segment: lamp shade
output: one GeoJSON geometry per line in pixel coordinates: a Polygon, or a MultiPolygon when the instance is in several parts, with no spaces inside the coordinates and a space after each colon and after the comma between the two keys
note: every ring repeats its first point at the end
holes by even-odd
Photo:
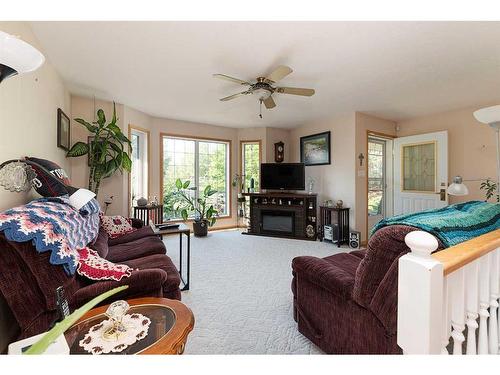
{"type": "Polygon", "coordinates": [[[69,197],[69,202],[76,210],[80,210],[83,206],[92,200],[96,195],[95,193],[89,190],[81,188],[82,189],[79,189],[75,192],[69,197]]]}
{"type": "Polygon", "coordinates": [[[496,106],[492,106],[480,109],[474,112],[473,115],[476,119],[478,121],[482,123],[488,124],[492,124],[500,122],[500,105],[494,105],[496,106]]]}
{"type": "Polygon", "coordinates": [[[13,75],[25,73],[33,71],[39,68],[45,61],[44,55],[39,51],[28,43],[10,34],[0,31],[0,82],[4,79],[13,75]]]}
{"type": "Polygon", "coordinates": [[[455,176],[453,179],[453,183],[449,185],[447,189],[447,193],[450,195],[455,196],[464,196],[469,194],[469,191],[466,185],[464,184],[461,176],[455,176]]]}

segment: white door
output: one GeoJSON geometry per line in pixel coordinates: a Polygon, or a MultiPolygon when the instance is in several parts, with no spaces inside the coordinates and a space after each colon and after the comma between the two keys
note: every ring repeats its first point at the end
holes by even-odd
{"type": "Polygon", "coordinates": [[[394,138],[394,215],[418,212],[428,209],[444,207],[449,203],[446,191],[448,178],[448,135],[446,131],[394,138]]]}

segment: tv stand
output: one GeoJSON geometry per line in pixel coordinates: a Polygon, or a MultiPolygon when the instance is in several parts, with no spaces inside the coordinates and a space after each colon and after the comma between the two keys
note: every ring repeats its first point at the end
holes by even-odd
{"type": "Polygon", "coordinates": [[[317,194],[294,193],[278,191],[277,192],[255,193],[243,193],[243,196],[248,197],[250,201],[250,210],[248,231],[244,234],[254,235],[301,239],[306,240],[316,240],[317,234],[317,194]]]}

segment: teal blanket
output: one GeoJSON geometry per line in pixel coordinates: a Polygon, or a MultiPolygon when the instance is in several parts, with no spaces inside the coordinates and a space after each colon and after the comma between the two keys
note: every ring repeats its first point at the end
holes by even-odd
{"type": "Polygon", "coordinates": [[[450,205],[440,209],[429,210],[417,213],[400,215],[381,220],[372,230],[371,235],[381,228],[391,225],[406,225],[415,227],[432,234],[438,238],[446,248],[468,240],[494,230],[500,228],[500,204],[496,203],[489,203],[478,201],[471,201],[464,203],[450,205]]]}

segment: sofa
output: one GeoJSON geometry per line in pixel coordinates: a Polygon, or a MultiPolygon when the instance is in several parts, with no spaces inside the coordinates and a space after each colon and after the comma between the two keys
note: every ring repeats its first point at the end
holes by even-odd
{"type": "MultiPolygon", "coordinates": [[[[161,240],[149,226],[144,226],[140,220],[132,219],[132,224],[137,230],[115,239],[110,239],[105,231],[101,228],[95,241],[88,245],[98,252],[101,257],[113,262],[127,265],[137,270],[132,273],[130,277],[117,281],[93,281],[77,275],[68,276],[63,267],[49,264],[49,253],[38,253],[30,242],[18,243],[9,241],[0,232],[0,301],[5,303],[0,309],[3,313],[2,320],[7,316],[11,316],[14,321],[9,331],[12,337],[7,338],[10,342],[46,331],[57,316],[55,289],[63,284],[71,310],[75,309],[96,296],[108,290],[121,285],[129,285],[128,289],[110,298],[104,302],[106,304],[118,299],[128,299],[142,297],[162,297],[181,300],[180,277],[175,266],[166,254],[166,248],[161,240]]],[[[0,345],[0,352],[6,349],[0,345]]]]}
{"type": "Polygon", "coordinates": [[[294,258],[292,262],[292,274],[293,310],[294,318],[298,325],[298,330],[326,353],[335,354],[398,354],[402,351],[397,344],[397,303],[398,261],[400,257],[410,251],[403,240],[409,232],[419,229],[403,225],[391,225],[378,230],[371,238],[366,249],[337,254],[323,258],[304,256],[294,258]]]}

